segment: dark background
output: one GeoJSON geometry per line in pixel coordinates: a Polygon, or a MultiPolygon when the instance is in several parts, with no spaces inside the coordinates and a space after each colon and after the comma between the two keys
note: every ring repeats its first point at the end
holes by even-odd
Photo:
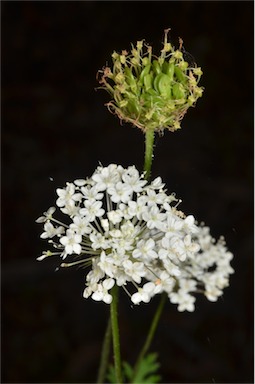
{"type": "MultiPolygon", "coordinates": [[[[54,271],[60,260],[39,262],[35,260],[47,246],[39,237],[42,229],[34,220],[56,201],[55,189],[76,178],[90,176],[100,160],[104,165],[115,162],[126,166],[132,164],[143,170],[143,133],[127,124],[121,126],[117,118],[109,113],[104,105],[109,96],[103,91],[97,90],[96,71],[110,61],[112,50],[130,49],[130,43],[145,38],[159,53],[164,29],[170,27],[172,40],[177,46],[178,36],[182,37],[186,50],[190,52],[204,71],[201,83],[205,88],[204,95],[184,118],[181,130],[173,134],[168,132],[156,141],[153,176],[161,175],[170,190],[184,200],[180,208],[210,225],[213,236],[224,235],[229,248],[234,254],[232,265],[236,271],[222,297],[214,304],[198,296],[196,311],[192,313],[178,313],[175,305],[167,303],[151,350],[160,352],[162,383],[253,383],[253,110],[253,2],[241,1],[189,1],[107,2],[1,1],[2,35],[2,379],[3,383],[82,383],[95,381],[102,339],[108,316],[108,305],[82,299],[85,277],[79,269],[54,271]]],[[[149,304],[133,308],[123,293],[120,302],[120,326],[123,358],[133,362],[144,339],[149,322],[158,303],[158,296],[149,304]]]]}

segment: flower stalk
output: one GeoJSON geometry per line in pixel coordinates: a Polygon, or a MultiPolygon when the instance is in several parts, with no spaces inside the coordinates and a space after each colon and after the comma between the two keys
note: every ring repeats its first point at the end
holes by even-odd
{"type": "Polygon", "coordinates": [[[116,285],[112,288],[111,293],[113,298],[111,304],[110,310],[111,314],[112,338],[113,340],[114,362],[116,381],[116,382],[120,384],[123,383],[122,376],[121,362],[120,345],[119,333],[118,318],[118,288],[116,285]]]}
{"type": "Polygon", "coordinates": [[[109,357],[110,353],[111,345],[112,334],[111,317],[109,317],[106,330],[105,332],[103,344],[102,349],[100,364],[98,374],[97,380],[97,384],[105,383],[104,382],[106,373],[108,366],[109,357]]]}
{"type": "Polygon", "coordinates": [[[144,357],[148,351],[152,342],[154,336],[161,316],[166,300],[167,296],[166,294],[162,294],[158,307],[154,315],[148,334],[142,349],[141,350],[134,367],[134,373],[133,377],[135,377],[139,368],[139,366],[144,357]]]}
{"type": "Polygon", "coordinates": [[[145,176],[146,180],[149,180],[150,179],[151,169],[153,157],[153,153],[154,137],[155,134],[153,129],[147,129],[145,133],[145,149],[144,168],[145,176]]]}

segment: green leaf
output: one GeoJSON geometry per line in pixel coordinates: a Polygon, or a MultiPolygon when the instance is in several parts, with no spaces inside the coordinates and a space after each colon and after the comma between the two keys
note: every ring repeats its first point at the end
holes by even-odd
{"type": "Polygon", "coordinates": [[[151,353],[147,355],[146,355],[140,363],[140,364],[134,378],[133,377],[132,383],[142,383],[146,384],[147,383],[151,383],[151,384],[159,382],[161,378],[160,376],[155,374],[160,366],[161,365],[157,362],[158,354],[156,353],[151,353]]]}
{"type": "Polygon", "coordinates": [[[111,383],[116,383],[116,379],[114,366],[112,364],[110,365],[109,366],[108,371],[106,377],[108,382],[111,383]]]}
{"type": "MultiPolygon", "coordinates": [[[[160,365],[157,361],[158,355],[157,353],[150,353],[143,358],[140,363],[134,377],[134,370],[129,363],[124,361],[122,364],[123,368],[123,378],[125,383],[140,384],[155,384],[160,382],[161,378],[157,371],[160,365]]],[[[110,364],[106,378],[107,378],[108,382],[113,384],[117,382],[116,379],[114,366],[110,364]]]]}
{"type": "Polygon", "coordinates": [[[133,374],[134,374],[133,369],[130,364],[124,361],[123,364],[124,377],[130,381],[132,380],[133,374]]]}

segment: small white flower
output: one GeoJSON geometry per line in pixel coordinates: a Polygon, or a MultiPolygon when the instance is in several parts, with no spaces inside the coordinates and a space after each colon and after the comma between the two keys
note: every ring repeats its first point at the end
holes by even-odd
{"type": "Polygon", "coordinates": [[[195,280],[191,279],[186,279],[182,278],[179,281],[179,285],[182,293],[183,292],[189,292],[196,291],[196,286],[197,284],[195,280]]]}
{"type": "Polygon", "coordinates": [[[154,206],[158,204],[162,204],[161,205],[166,201],[167,195],[164,193],[157,193],[155,190],[151,189],[148,188],[147,193],[146,201],[147,201],[148,206],[154,206]]]}
{"type": "Polygon", "coordinates": [[[174,304],[178,304],[178,311],[182,312],[186,310],[190,312],[193,312],[195,308],[194,304],[195,300],[195,297],[187,293],[186,292],[186,291],[179,290],[177,293],[172,293],[169,295],[170,301],[174,304]]]}
{"type": "Polygon", "coordinates": [[[170,276],[170,274],[165,271],[161,271],[159,275],[159,278],[154,281],[155,287],[155,294],[163,292],[163,291],[168,292],[172,292],[173,289],[175,285],[175,280],[174,278],[170,276]]]}
{"type": "Polygon", "coordinates": [[[139,234],[141,230],[141,227],[138,225],[135,226],[130,220],[127,220],[126,222],[121,225],[121,229],[123,236],[124,237],[126,241],[130,241],[130,240],[134,241],[139,234]]]}
{"type": "Polygon", "coordinates": [[[187,235],[184,237],[184,241],[183,241],[186,252],[189,257],[192,258],[195,253],[197,253],[200,249],[200,247],[198,243],[192,242],[192,240],[191,235],[187,235]]]}
{"type": "Polygon", "coordinates": [[[63,207],[59,209],[65,214],[71,217],[72,218],[78,214],[79,210],[79,206],[77,206],[73,200],[71,200],[63,207]]]}
{"type": "Polygon", "coordinates": [[[66,236],[64,236],[60,238],[60,242],[65,248],[65,253],[68,254],[73,254],[71,253],[80,254],[81,252],[81,247],[80,242],[81,244],[82,239],[81,235],[76,234],[70,229],[66,231],[66,236]]]}
{"type": "Polygon", "coordinates": [[[68,183],[67,181],[66,185],[67,185],[65,189],[60,189],[59,187],[56,191],[59,197],[56,202],[57,206],[62,207],[69,204],[72,201],[80,201],[81,197],[82,197],[81,193],[75,193],[75,185],[72,183],[68,183]]]}
{"type": "Polygon", "coordinates": [[[102,167],[98,167],[98,168],[94,174],[92,176],[92,180],[97,183],[96,184],[99,191],[103,191],[110,187],[114,186],[119,180],[120,182],[120,176],[118,172],[118,168],[116,164],[112,164],[107,167],[103,168],[102,167]]]}
{"type": "Polygon", "coordinates": [[[122,237],[122,233],[120,229],[111,229],[113,230],[109,231],[109,235],[113,238],[113,242],[115,243],[115,239],[121,239],[122,237]]]}
{"type": "Polygon", "coordinates": [[[89,225],[89,221],[85,218],[80,216],[77,216],[73,217],[73,223],[70,224],[70,229],[71,229],[77,234],[82,236],[86,234],[90,234],[92,230],[90,226],[89,225]]]}
{"type": "Polygon", "coordinates": [[[187,256],[184,243],[182,239],[178,236],[173,236],[169,238],[165,236],[163,237],[161,244],[162,242],[162,247],[159,252],[159,257],[163,260],[167,258],[168,258],[175,261],[179,259],[180,261],[184,261],[185,260],[187,256]]]}
{"type": "Polygon", "coordinates": [[[157,258],[157,254],[154,249],[155,247],[155,243],[153,239],[150,239],[146,241],[142,240],[138,241],[136,249],[134,250],[132,254],[134,258],[139,259],[143,259],[148,260],[155,259],[157,258]]]}
{"type": "Polygon", "coordinates": [[[165,269],[169,274],[169,275],[174,277],[175,278],[179,278],[182,274],[182,269],[181,271],[182,266],[181,265],[179,266],[174,263],[169,259],[167,259],[163,261],[163,264],[165,269]]]}
{"type": "Polygon", "coordinates": [[[196,233],[198,232],[198,228],[196,224],[195,223],[195,219],[193,215],[190,215],[186,217],[183,222],[183,226],[182,228],[187,232],[185,233],[191,234],[196,233]]]}
{"type": "Polygon", "coordinates": [[[84,204],[85,206],[85,208],[81,208],[79,212],[82,216],[86,217],[86,219],[90,222],[94,221],[96,217],[102,217],[105,211],[101,208],[102,206],[102,202],[100,201],[95,201],[85,200],[84,204]]]}
{"type": "Polygon", "coordinates": [[[107,219],[101,219],[101,220],[100,222],[102,227],[105,232],[108,232],[109,230],[110,225],[109,224],[109,220],[107,219]]]}
{"type": "Polygon", "coordinates": [[[91,271],[88,273],[86,278],[90,285],[92,285],[99,282],[105,275],[105,274],[102,270],[98,265],[98,261],[97,263],[94,258],[92,262],[93,267],[91,271]]]}
{"type": "MultiPolygon", "coordinates": [[[[128,220],[132,219],[135,215],[130,214],[128,210],[128,206],[127,205],[123,203],[120,203],[119,202],[118,207],[121,212],[123,219],[128,220]]],[[[128,205],[130,202],[129,200],[128,205]]]]}
{"type": "Polygon", "coordinates": [[[145,196],[142,196],[138,197],[137,201],[132,201],[134,200],[128,201],[128,212],[131,217],[137,216],[138,220],[141,220],[143,215],[147,210],[146,203],[147,200],[145,196]]]}
{"type": "Polygon", "coordinates": [[[42,223],[52,219],[52,217],[53,213],[57,210],[56,209],[55,207],[50,207],[45,213],[44,211],[44,215],[39,217],[36,221],[38,223],[42,223]]]}
{"type": "Polygon", "coordinates": [[[165,184],[161,182],[163,181],[162,180],[161,177],[158,177],[154,179],[151,183],[151,188],[153,189],[162,190],[164,188],[165,184]]]}
{"type": "Polygon", "coordinates": [[[120,182],[117,183],[117,184],[107,189],[108,192],[111,196],[111,200],[115,203],[123,202],[124,203],[128,202],[129,199],[131,194],[132,194],[132,190],[130,186],[124,183],[120,182]]]}
{"type": "Polygon", "coordinates": [[[148,303],[153,295],[153,291],[155,290],[155,284],[151,282],[149,282],[145,284],[144,285],[142,288],[139,288],[138,292],[134,293],[131,298],[131,300],[134,304],[138,304],[141,302],[143,302],[148,303]]]}
{"type": "Polygon", "coordinates": [[[101,200],[103,198],[104,194],[100,192],[97,186],[92,187],[90,186],[85,186],[87,187],[82,187],[81,190],[82,193],[86,199],[91,201],[92,202],[96,200],[101,200]]]}
{"type": "Polygon", "coordinates": [[[64,227],[60,226],[55,228],[50,222],[46,222],[44,225],[44,228],[45,232],[44,232],[39,236],[44,239],[48,238],[52,238],[61,234],[64,232],[64,227]]]}
{"type": "Polygon", "coordinates": [[[208,284],[206,284],[206,286],[205,295],[208,300],[213,302],[217,301],[219,296],[221,296],[223,292],[215,286],[211,286],[208,284]]]}
{"type": "Polygon", "coordinates": [[[174,235],[181,235],[183,224],[182,220],[178,217],[169,212],[167,215],[167,219],[161,224],[160,229],[164,232],[165,232],[167,237],[170,237],[174,235]]]}
{"type": "Polygon", "coordinates": [[[87,297],[91,296],[91,294],[97,290],[98,286],[98,284],[96,283],[90,283],[90,285],[89,285],[84,289],[83,296],[85,298],[89,298],[87,297]]]}
{"type": "Polygon", "coordinates": [[[132,278],[132,280],[139,284],[141,283],[142,277],[144,277],[146,275],[146,271],[143,263],[139,262],[134,262],[134,264],[131,260],[127,260],[123,262],[123,265],[125,273],[132,278]]]}
{"type": "Polygon", "coordinates": [[[99,260],[98,265],[105,274],[110,277],[113,278],[115,275],[117,268],[114,264],[112,258],[110,258],[108,254],[107,256],[103,250],[100,257],[100,262],[99,260]]]}
{"type": "Polygon", "coordinates": [[[122,211],[120,210],[113,210],[107,213],[108,218],[114,225],[121,222],[123,218],[122,211]]]}
{"type": "Polygon", "coordinates": [[[91,246],[93,250],[102,249],[106,249],[110,247],[109,242],[109,240],[105,238],[105,236],[98,232],[95,232],[95,231],[90,234],[89,238],[91,242],[91,246]]]}
{"type": "Polygon", "coordinates": [[[127,186],[134,192],[138,193],[142,191],[145,184],[147,184],[147,181],[140,178],[139,172],[134,168],[136,167],[129,167],[126,172],[125,171],[122,175],[122,179],[127,186]]]}
{"type": "Polygon", "coordinates": [[[147,227],[150,229],[161,227],[161,224],[164,220],[166,216],[166,214],[165,213],[161,213],[158,207],[157,206],[153,206],[143,213],[142,217],[147,223],[147,227]]]}
{"type": "Polygon", "coordinates": [[[108,292],[114,285],[114,280],[112,279],[105,279],[102,284],[98,284],[97,289],[92,295],[92,299],[96,301],[103,301],[107,304],[110,304],[112,301],[112,297],[108,292]]]}

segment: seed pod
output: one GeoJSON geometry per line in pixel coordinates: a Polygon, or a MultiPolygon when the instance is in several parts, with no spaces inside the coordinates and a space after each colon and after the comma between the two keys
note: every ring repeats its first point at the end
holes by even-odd
{"type": "Polygon", "coordinates": [[[164,61],[164,63],[162,65],[162,72],[167,75],[168,75],[168,76],[171,80],[173,79],[174,71],[174,64],[172,63],[170,63],[166,61],[164,61]]]}
{"type": "Polygon", "coordinates": [[[145,75],[143,80],[145,89],[147,91],[152,88],[152,75],[149,73],[145,75]]]}
{"type": "Polygon", "coordinates": [[[145,66],[141,73],[139,78],[139,82],[140,82],[142,86],[144,82],[144,77],[149,74],[151,66],[151,64],[149,64],[145,66]]]}
{"type": "Polygon", "coordinates": [[[146,65],[151,64],[150,59],[147,57],[143,57],[142,60],[142,65],[144,66],[148,66],[146,65]]]}
{"type": "Polygon", "coordinates": [[[148,90],[147,93],[152,96],[158,96],[158,94],[155,90],[155,89],[152,88],[148,90]]]}
{"type": "Polygon", "coordinates": [[[153,60],[153,67],[154,71],[157,75],[161,73],[161,68],[159,64],[158,60],[153,60]]]}
{"type": "Polygon", "coordinates": [[[164,97],[171,97],[171,80],[166,74],[162,73],[158,74],[160,75],[157,75],[154,81],[154,88],[164,97]]]}
{"type": "Polygon", "coordinates": [[[174,67],[174,72],[176,76],[177,79],[182,83],[186,83],[187,81],[187,79],[182,70],[177,66],[174,67]]]}
{"type": "Polygon", "coordinates": [[[126,79],[127,84],[131,86],[130,87],[132,91],[132,92],[136,93],[137,91],[137,84],[131,69],[129,67],[125,67],[125,71],[126,79]]]}
{"type": "Polygon", "coordinates": [[[171,80],[173,79],[174,71],[175,67],[173,63],[168,63],[167,73],[166,71],[166,73],[171,80]]]}
{"type": "Polygon", "coordinates": [[[167,74],[168,68],[168,62],[166,61],[164,61],[162,65],[162,72],[166,74],[167,74]]]}
{"type": "Polygon", "coordinates": [[[175,99],[180,99],[184,98],[185,94],[184,88],[183,88],[182,84],[178,83],[175,83],[172,88],[173,95],[175,99]]]}
{"type": "Polygon", "coordinates": [[[138,115],[139,117],[140,110],[139,106],[136,100],[134,99],[130,99],[129,98],[127,107],[129,112],[131,116],[131,117],[135,117],[135,119],[138,115]]]}

